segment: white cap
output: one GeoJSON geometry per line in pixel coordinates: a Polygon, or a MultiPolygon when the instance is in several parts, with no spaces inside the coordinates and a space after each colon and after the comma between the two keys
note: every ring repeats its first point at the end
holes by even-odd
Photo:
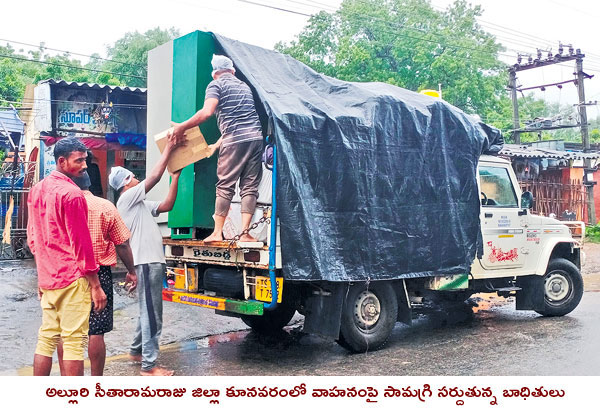
{"type": "Polygon", "coordinates": [[[213,55],[211,62],[213,70],[212,75],[213,76],[220,71],[229,70],[234,71],[233,63],[232,60],[225,56],[221,55],[213,55]]]}
{"type": "Polygon", "coordinates": [[[111,171],[109,177],[109,185],[118,191],[119,190],[130,182],[133,177],[133,173],[125,168],[119,166],[111,167],[111,171]]]}

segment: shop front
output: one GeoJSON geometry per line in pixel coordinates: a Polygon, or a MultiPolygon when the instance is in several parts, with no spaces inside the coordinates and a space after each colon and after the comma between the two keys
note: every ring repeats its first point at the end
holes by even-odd
{"type": "Polygon", "coordinates": [[[48,89],[35,94],[48,98],[35,100],[46,122],[39,125],[40,168],[39,179],[43,178],[55,169],[53,146],[58,140],[68,137],[77,137],[87,146],[91,153],[88,159],[88,167],[92,183],[92,193],[114,201],[114,195],[108,184],[108,176],[113,166],[123,166],[131,170],[142,180],[145,176],[146,146],[146,90],[141,88],[118,87],[94,84],[47,80],[39,83],[36,88],[48,89]]]}

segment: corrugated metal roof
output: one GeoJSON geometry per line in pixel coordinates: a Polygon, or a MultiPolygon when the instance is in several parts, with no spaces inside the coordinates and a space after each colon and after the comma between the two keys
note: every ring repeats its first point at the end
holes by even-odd
{"type": "MultiPolygon", "coordinates": [[[[18,113],[14,110],[7,110],[5,111],[0,111],[0,120],[6,129],[11,133],[19,133],[24,134],[24,122],[19,118],[18,113]]],[[[4,136],[5,134],[4,130],[0,125],[0,134],[4,136]]]]}
{"type": "Polygon", "coordinates": [[[600,159],[600,152],[589,152],[585,153],[580,151],[563,151],[541,148],[533,148],[527,145],[505,144],[503,148],[498,154],[511,157],[530,158],[539,158],[562,159],[570,160],[589,159],[600,159]]]}
{"type": "Polygon", "coordinates": [[[79,87],[92,89],[99,90],[116,90],[130,92],[135,92],[146,93],[147,89],[145,88],[124,86],[118,86],[104,85],[95,83],[73,82],[69,82],[62,80],[51,79],[47,79],[39,82],[38,84],[45,84],[65,86],[72,87],[79,87]]]}

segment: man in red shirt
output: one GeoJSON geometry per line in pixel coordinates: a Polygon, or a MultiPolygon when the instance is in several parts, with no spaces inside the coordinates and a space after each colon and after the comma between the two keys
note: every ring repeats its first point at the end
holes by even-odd
{"type": "MultiPolygon", "coordinates": [[[[91,181],[88,172],[84,172],[81,177],[72,178],[76,185],[82,190],[87,203],[88,211],[88,223],[96,262],[100,266],[98,275],[101,286],[107,297],[107,305],[102,311],[98,312],[91,311],[89,321],[89,340],[88,351],[91,367],[91,376],[102,376],[105,364],[106,354],[106,347],[103,335],[113,330],[113,281],[111,267],[116,265],[118,254],[128,271],[126,279],[130,286],[129,292],[137,287],[137,279],[132,252],[128,241],[131,237],[131,233],[123,221],[116,208],[110,201],[93,195],[91,191],[91,181]]],[[[62,345],[58,345],[59,364],[62,372],[64,369],[62,345]]]]}
{"type": "Polygon", "coordinates": [[[106,305],[106,296],[102,289],[97,275],[98,267],[95,260],[90,233],[87,224],[87,205],[83,193],[70,178],[81,176],[86,169],[87,147],[76,138],[65,138],[55,143],[54,154],[57,169],[32,188],[28,197],[28,221],[27,236],[29,246],[35,257],[38,274],[38,285],[43,316],[34,358],[34,376],[49,375],[52,367],[52,357],[59,339],[62,339],[64,351],[64,375],[84,375],[83,356],[89,328],[89,314],[92,303],[95,311],[101,311],[106,305]]]}

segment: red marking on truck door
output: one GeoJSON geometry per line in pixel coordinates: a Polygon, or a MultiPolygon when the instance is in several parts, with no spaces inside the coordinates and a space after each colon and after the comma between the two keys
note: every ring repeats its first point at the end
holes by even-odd
{"type": "Polygon", "coordinates": [[[501,248],[497,248],[493,245],[491,241],[486,244],[491,248],[491,252],[488,258],[491,263],[497,262],[512,261],[516,261],[518,258],[518,251],[516,247],[512,249],[507,252],[503,252],[501,248]]]}

